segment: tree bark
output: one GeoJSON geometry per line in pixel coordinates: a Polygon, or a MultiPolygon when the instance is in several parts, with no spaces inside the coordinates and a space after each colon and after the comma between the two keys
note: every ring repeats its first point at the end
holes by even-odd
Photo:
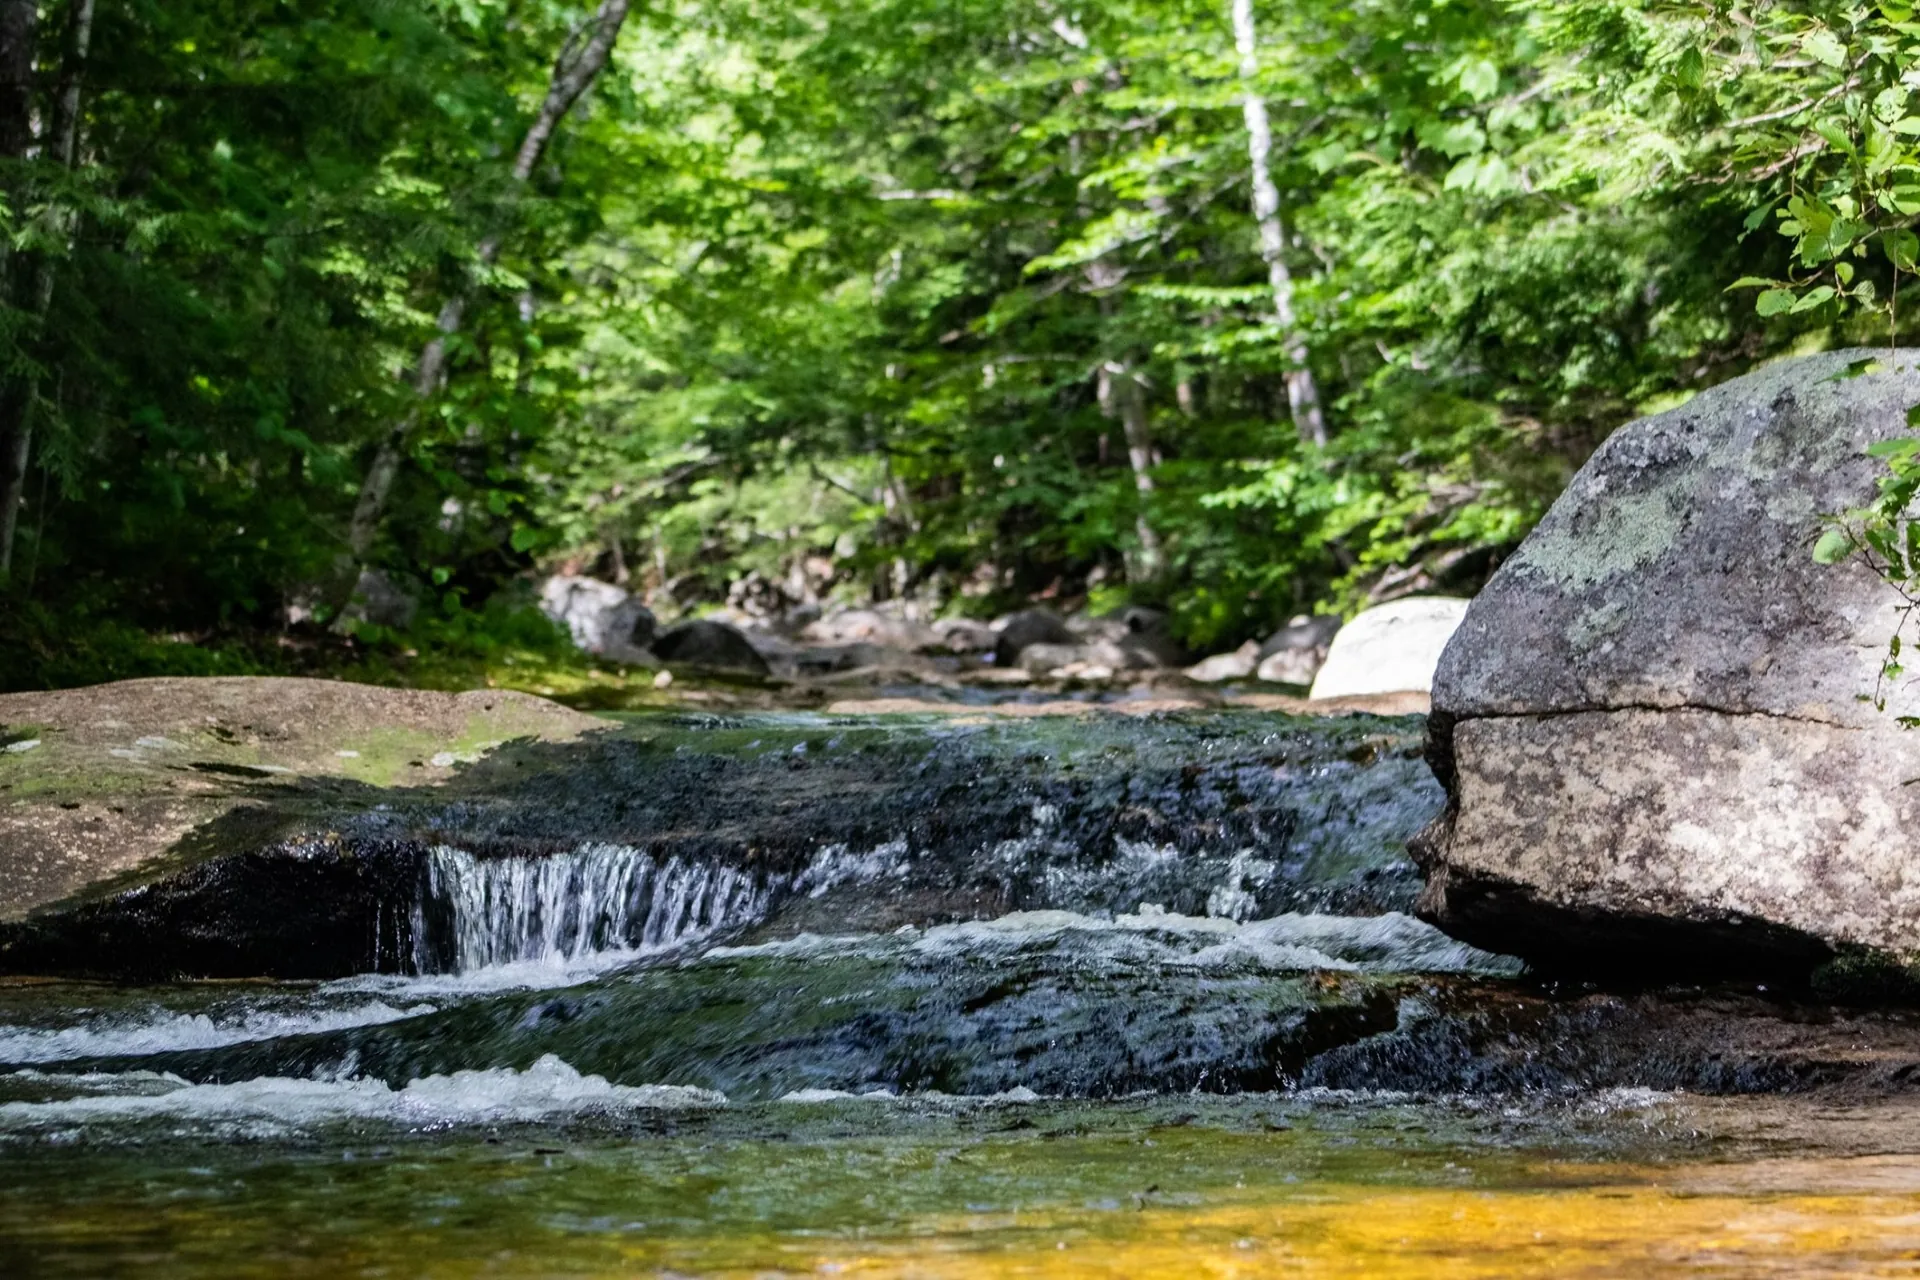
{"type": "MultiPolygon", "coordinates": [[[[10,372],[0,393],[0,579],[9,578],[31,453],[34,409],[38,398],[36,363],[29,354],[26,367],[10,372]]],[[[77,157],[82,83],[90,46],[95,0],[71,0],[61,67],[43,157],[71,170],[77,157]]],[[[0,147],[19,147],[19,151],[0,151],[12,160],[22,158],[30,142],[33,6],[15,1],[0,16],[0,46],[24,33],[25,53],[8,46],[0,56],[0,135],[0,147]],[[24,72],[28,83],[21,88],[14,78],[24,72]],[[23,6],[28,11],[24,20],[13,11],[23,6]]],[[[40,344],[54,289],[57,260],[44,250],[33,257],[31,272],[10,271],[13,283],[27,275],[21,309],[28,315],[23,346],[40,344]]]]}
{"type": "Polygon", "coordinates": [[[1121,422],[1140,508],[1136,518],[1136,533],[1140,547],[1137,563],[1138,579],[1149,582],[1159,579],[1165,571],[1164,551],[1157,533],[1149,521],[1147,509],[1155,489],[1151,471],[1154,461],[1149,410],[1146,397],[1137,372],[1125,362],[1112,362],[1104,370],[1110,395],[1121,422]]]}
{"type": "Polygon", "coordinates": [[[1285,379],[1292,419],[1302,440],[1324,447],[1327,436],[1317,385],[1309,367],[1307,345],[1298,328],[1293,301],[1293,282],[1285,257],[1285,229],[1279,213],[1279,196],[1270,174],[1271,128],[1265,102],[1256,89],[1258,65],[1252,0],[1231,0],[1231,14],[1239,60],[1239,73],[1246,90],[1242,98],[1252,182],[1252,204],[1274,300],[1274,319],[1289,366],[1285,379]]]}
{"type": "MultiPolygon", "coordinates": [[[[409,381],[414,400],[400,421],[383,437],[361,488],[349,528],[348,547],[352,563],[344,578],[345,591],[350,593],[378,535],[407,442],[420,422],[426,403],[445,383],[450,338],[459,331],[473,296],[472,283],[446,299],[437,318],[435,335],[423,346],[409,381]]],[[[630,9],[630,0],[602,0],[593,18],[564,44],[551,71],[548,91],[515,156],[510,178],[515,185],[525,185],[538,165],[561,122],[605,68],[630,9]]],[[[498,258],[503,233],[495,231],[480,242],[475,256],[481,267],[491,267],[498,258]]]]}

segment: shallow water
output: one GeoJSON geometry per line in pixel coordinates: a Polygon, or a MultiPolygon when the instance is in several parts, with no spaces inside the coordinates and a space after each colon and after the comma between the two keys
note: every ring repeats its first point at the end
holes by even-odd
{"type": "MultiPolygon", "coordinates": [[[[418,900],[383,904],[383,918],[413,917],[414,969],[304,982],[0,982],[0,1275],[332,1276],[337,1275],[1380,1275],[1911,1274],[1920,1263],[1920,1106],[1901,1101],[1842,1106],[1808,1097],[1709,1098],[1632,1086],[1663,1078],[1796,1082],[1791,1071],[1738,1070],[1668,1034],[1661,1010],[1542,992],[1512,962],[1456,943],[1399,911],[1409,883],[1397,846],[1433,809],[1407,726],[1315,726],[1230,715],[1194,722],[974,730],[927,746],[923,728],[866,725],[861,741],[822,735],[813,717],[715,725],[713,761],[684,723],[654,747],[607,747],[602,787],[675,814],[679,845],[598,838],[510,859],[433,845],[418,900]],[[769,807],[794,852],[779,865],[697,848],[698,807],[674,789],[700,777],[789,779],[804,758],[815,779],[769,807]],[[815,807],[834,818],[812,845],[798,839],[815,807]]],[[[1735,1012],[1773,1027],[1829,1016],[1747,996],[1735,1012]]],[[[439,835],[524,820],[501,811],[431,819],[439,835]]],[[[737,820],[730,794],[714,795],[715,824],[737,820]]]]}
{"type": "Polygon", "coordinates": [[[407,1132],[363,1121],[302,1142],[205,1143],[149,1134],[140,1147],[0,1150],[0,1254],[11,1275],[862,1275],[1556,1276],[1910,1274],[1920,1245],[1920,1156],[1859,1153],[1909,1141],[1915,1117],[1872,1110],[1824,1115],[1819,1153],[1771,1099],[1714,1104],[1636,1095],[1523,1105],[1301,1095],[1076,1103],[850,1101],[652,1109],[647,1118],[407,1132]]]}

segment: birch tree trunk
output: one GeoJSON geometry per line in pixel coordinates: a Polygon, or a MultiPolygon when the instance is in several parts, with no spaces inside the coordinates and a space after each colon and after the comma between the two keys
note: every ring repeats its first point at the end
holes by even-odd
{"type": "Polygon", "coordinates": [[[1138,578],[1142,583],[1157,580],[1165,571],[1165,554],[1157,532],[1148,520],[1147,512],[1155,487],[1151,472],[1154,460],[1148,402],[1137,371],[1127,363],[1116,361],[1105,366],[1102,371],[1109,395],[1121,423],[1137,494],[1140,498],[1140,511],[1136,518],[1136,533],[1140,547],[1137,566],[1138,578]]]}
{"type": "MultiPolygon", "coordinates": [[[[349,529],[348,547],[352,563],[344,577],[344,592],[350,594],[378,534],[407,443],[419,423],[428,402],[446,380],[449,339],[459,331],[473,297],[472,283],[445,300],[436,321],[436,333],[423,347],[409,380],[413,403],[382,440],[360,490],[349,529]]],[[[567,41],[556,59],[546,95],[515,156],[510,178],[515,185],[525,185],[538,165],[561,122],[598,77],[608,61],[627,16],[631,0],[602,0],[593,18],[567,41]]],[[[475,257],[482,268],[493,266],[500,252],[503,233],[496,231],[480,242],[475,257]]]]}
{"type": "Polygon", "coordinates": [[[1307,362],[1309,350],[1298,329],[1293,300],[1293,282],[1285,258],[1285,230],[1279,212],[1279,196],[1270,174],[1271,128],[1265,102],[1257,90],[1258,61],[1252,0],[1231,0],[1231,14],[1239,60],[1239,73],[1244,86],[1243,105],[1253,192],[1252,204],[1274,300],[1274,319],[1289,366],[1285,379],[1291,416],[1301,439],[1323,447],[1328,441],[1316,383],[1307,362]]]}
{"type": "MultiPolygon", "coordinates": [[[[33,367],[9,373],[0,392],[0,581],[10,577],[19,516],[27,479],[38,385],[33,367]]],[[[61,68],[43,157],[71,170],[77,155],[82,81],[89,53],[95,0],[74,0],[69,10],[61,68]]],[[[5,93],[5,146],[30,136],[29,120],[11,117],[14,110],[31,106],[32,38],[32,4],[14,4],[0,18],[0,44],[14,37],[21,20],[12,10],[23,6],[27,12],[24,54],[9,48],[0,57],[6,65],[0,71],[0,91],[5,93]],[[17,59],[23,61],[28,85],[16,88],[17,59]]],[[[9,274],[16,287],[23,273],[27,278],[18,304],[27,316],[26,341],[37,344],[52,302],[57,258],[45,250],[33,258],[30,272],[21,272],[15,264],[9,274]]]]}

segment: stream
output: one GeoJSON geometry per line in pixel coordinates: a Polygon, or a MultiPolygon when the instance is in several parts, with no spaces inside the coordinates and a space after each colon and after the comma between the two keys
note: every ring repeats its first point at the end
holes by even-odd
{"type": "MultiPolygon", "coordinates": [[[[1765,989],[1629,991],[1547,979],[1446,937],[1411,916],[1419,881],[1403,842],[1440,807],[1416,718],[1306,721],[1248,711],[1152,717],[637,717],[563,758],[475,766],[465,792],[301,797],[274,847],[288,868],[311,868],[322,829],[329,857],[378,864],[381,897],[351,919],[361,962],[317,976],[311,956],[288,954],[282,977],[20,976],[0,981],[0,1275],[1370,1275],[1909,1274],[1920,1243],[1920,1110],[1877,1075],[1910,1040],[1905,1014],[1856,1015],[1765,989]]],[[[247,851],[182,869],[178,889],[98,906],[80,933],[37,932],[30,956],[65,957],[123,925],[151,958],[225,956],[194,939],[282,864],[247,851]]],[[[272,905],[293,937],[303,908],[292,893],[272,905]]]]}

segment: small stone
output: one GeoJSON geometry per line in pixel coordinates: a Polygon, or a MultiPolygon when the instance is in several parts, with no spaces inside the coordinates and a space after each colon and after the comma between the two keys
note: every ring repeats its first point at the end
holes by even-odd
{"type": "Polygon", "coordinates": [[[356,759],[360,757],[360,753],[354,750],[342,749],[335,752],[337,758],[348,759],[356,759]]]}
{"type": "Polygon", "coordinates": [[[42,744],[42,739],[34,738],[7,744],[4,749],[7,753],[22,754],[37,748],[42,744]]]}
{"type": "Polygon", "coordinates": [[[652,684],[655,689],[665,689],[671,686],[674,678],[671,671],[663,669],[655,675],[652,684]]]}
{"type": "Polygon", "coordinates": [[[430,757],[430,762],[434,767],[445,768],[450,768],[457,762],[458,758],[453,752],[440,752],[430,757]]]}

